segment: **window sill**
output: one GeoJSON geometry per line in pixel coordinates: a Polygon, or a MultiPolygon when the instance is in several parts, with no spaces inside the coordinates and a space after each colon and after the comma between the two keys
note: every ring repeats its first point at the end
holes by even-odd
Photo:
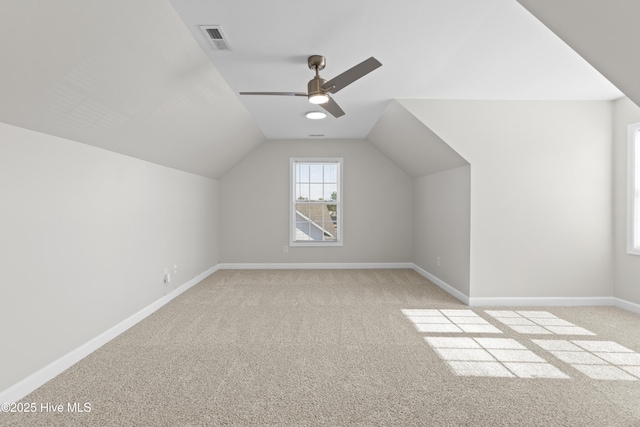
{"type": "Polygon", "coordinates": [[[640,256],[640,248],[627,248],[626,254],[631,255],[640,256]]]}
{"type": "Polygon", "coordinates": [[[298,241],[294,242],[290,242],[289,246],[294,247],[339,247],[343,246],[343,242],[340,241],[336,242],[309,242],[298,241]]]}

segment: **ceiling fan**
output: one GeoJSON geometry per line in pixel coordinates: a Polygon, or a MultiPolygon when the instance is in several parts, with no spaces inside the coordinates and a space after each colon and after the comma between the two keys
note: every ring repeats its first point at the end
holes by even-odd
{"type": "Polygon", "coordinates": [[[315,77],[308,82],[308,93],[294,92],[240,92],[240,95],[265,95],[288,96],[302,96],[307,97],[310,103],[319,105],[336,118],[345,114],[338,104],[329,96],[329,93],[334,94],[382,65],[379,61],[372,57],[366,60],[328,81],[324,80],[319,76],[319,72],[325,68],[326,60],[324,56],[318,55],[313,55],[308,58],[308,66],[311,70],[315,70],[315,77]]]}

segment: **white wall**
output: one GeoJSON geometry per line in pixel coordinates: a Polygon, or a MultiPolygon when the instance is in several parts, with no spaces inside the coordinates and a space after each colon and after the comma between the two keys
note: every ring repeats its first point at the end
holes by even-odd
{"type": "Polygon", "coordinates": [[[614,177],[615,183],[614,204],[615,226],[615,296],[633,303],[640,304],[640,256],[626,254],[627,225],[627,125],[640,122],[640,109],[626,97],[614,102],[613,150],[614,154],[614,177]]]}
{"type": "Polygon", "coordinates": [[[401,103],[471,164],[471,237],[470,296],[478,298],[512,297],[517,298],[546,297],[597,297],[613,295],[612,182],[611,124],[612,102],[402,100],[401,103]]]}
{"type": "Polygon", "coordinates": [[[470,165],[418,178],[414,180],[414,207],[413,238],[414,263],[467,296],[469,296],[470,268],[470,165]]]}
{"type": "Polygon", "coordinates": [[[160,298],[168,292],[218,263],[218,182],[82,144],[0,123],[0,323],[3,327],[0,356],[0,391],[5,389],[90,340],[160,298]],[[164,268],[178,264],[179,269],[169,287],[163,284],[164,268]]]}
{"type": "Polygon", "coordinates": [[[460,167],[469,163],[457,153],[430,129],[399,103],[395,99],[389,105],[368,135],[366,139],[374,145],[387,157],[413,178],[417,178],[460,167]]]}
{"type": "Polygon", "coordinates": [[[412,262],[412,179],[368,142],[363,140],[286,140],[282,141],[269,141],[262,144],[221,179],[221,237],[222,263],[346,263],[369,262],[412,262]],[[343,247],[291,247],[286,254],[283,249],[289,242],[289,161],[290,157],[344,157],[343,242],[343,247]]]}

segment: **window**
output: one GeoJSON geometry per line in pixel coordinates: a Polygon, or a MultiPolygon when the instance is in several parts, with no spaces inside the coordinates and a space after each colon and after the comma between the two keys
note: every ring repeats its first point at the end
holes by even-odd
{"type": "Polygon", "coordinates": [[[628,209],[627,248],[627,253],[631,254],[640,255],[640,123],[636,123],[628,126],[628,182],[627,186],[628,198],[628,209]]]}
{"type": "Polygon", "coordinates": [[[341,158],[319,159],[301,159],[291,158],[291,165],[290,230],[290,246],[342,246],[342,166],[343,162],[341,158]]]}

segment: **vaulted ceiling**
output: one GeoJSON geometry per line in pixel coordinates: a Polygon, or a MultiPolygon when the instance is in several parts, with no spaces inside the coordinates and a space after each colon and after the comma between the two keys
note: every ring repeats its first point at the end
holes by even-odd
{"type": "Polygon", "coordinates": [[[57,1],[21,0],[0,3],[0,121],[41,132],[96,146],[163,165],[218,179],[265,138],[248,112],[197,43],[169,2],[161,0],[111,0],[107,1],[65,0],[57,1]]]}
{"type": "Polygon", "coordinates": [[[394,125],[401,134],[404,124],[430,138],[429,130],[413,122],[393,100],[407,98],[474,99],[615,99],[623,93],[519,3],[530,9],[601,70],[637,103],[640,95],[636,81],[638,61],[630,68],[619,65],[625,52],[611,54],[611,44],[622,38],[630,54],[637,43],[632,28],[620,30],[614,17],[624,14],[630,21],[639,9],[625,0],[613,0],[614,13],[594,0],[531,1],[527,0],[407,0],[400,2],[282,0],[276,1],[113,0],[109,1],[61,0],[54,2],[22,0],[0,3],[0,121],[95,146],[208,177],[219,178],[265,139],[304,138],[320,134],[327,138],[364,138],[370,135],[370,140],[411,174],[417,173],[410,153],[425,149],[413,136],[396,148],[385,142],[394,125]],[[304,91],[312,74],[305,62],[309,54],[324,54],[328,61],[322,77],[330,78],[373,55],[384,65],[334,96],[347,115],[311,123],[303,113],[316,109],[303,98],[239,96],[238,91],[304,91]],[[199,25],[222,25],[233,51],[212,51],[199,25]]]}
{"type": "Polygon", "coordinates": [[[337,119],[330,117],[319,123],[306,120],[304,113],[315,108],[303,97],[244,96],[240,99],[268,139],[307,138],[311,134],[321,134],[328,138],[365,138],[391,100],[401,98],[458,99],[609,99],[620,96],[619,92],[591,66],[514,0],[404,0],[400,2],[372,2],[368,0],[326,0],[320,3],[307,0],[194,2],[190,0],[171,0],[195,38],[234,91],[277,91],[304,92],[313,74],[307,67],[307,56],[319,53],[327,58],[327,65],[320,75],[329,79],[372,55],[384,65],[333,96],[347,114],[337,119]],[[233,51],[213,50],[201,30],[200,25],[221,25],[233,51]]]}
{"type": "Polygon", "coordinates": [[[640,17],[640,1],[632,0],[518,0],[528,10],[621,90],[624,94],[638,105],[640,105],[640,58],[637,54],[640,42],[638,18],[640,17]]]}

